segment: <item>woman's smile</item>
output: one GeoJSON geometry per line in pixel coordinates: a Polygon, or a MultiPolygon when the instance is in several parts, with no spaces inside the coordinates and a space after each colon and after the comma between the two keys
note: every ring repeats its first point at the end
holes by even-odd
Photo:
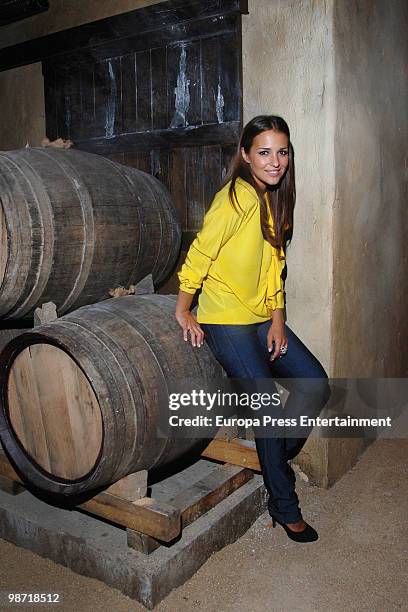
{"type": "Polygon", "coordinates": [[[268,130],[257,135],[254,139],[250,149],[247,153],[242,149],[241,151],[243,159],[250,165],[251,172],[258,186],[265,191],[268,186],[278,185],[285,174],[289,164],[289,140],[286,134],[272,130],[268,130]]]}

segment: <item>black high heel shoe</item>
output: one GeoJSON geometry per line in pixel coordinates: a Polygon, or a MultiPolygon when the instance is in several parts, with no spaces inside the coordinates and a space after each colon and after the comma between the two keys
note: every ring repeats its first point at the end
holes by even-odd
{"type": "Polygon", "coordinates": [[[303,543],[316,541],[318,538],[318,534],[315,529],[306,523],[306,527],[300,532],[296,532],[292,530],[285,524],[276,519],[272,515],[272,524],[275,529],[277,523],[282,526],[285,530],[288,537],[293,541],[303,543]]]}

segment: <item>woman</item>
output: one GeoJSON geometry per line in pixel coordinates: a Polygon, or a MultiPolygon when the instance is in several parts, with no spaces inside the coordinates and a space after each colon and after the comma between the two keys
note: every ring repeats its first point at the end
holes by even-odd
{"type": "MultiPolygon", "coordinates": [[[[292,232],[295,195],[293,151],[288,126],[282,118],[275,116],[257,116],[244,127],[238,149],[223,187],[216,195],[204,219],[203,226],[190,248],[179,275],[180,287],[176,309],[176,318],[183,331],[184,340],[199,348],[206,337],[210,348],[230,377],[241,379],[292,378],[292,388],[285,406],[285,413],[295,415],[320,413],[329,396],[327,376],[322,366],[284,322],[284,287],[282,276],[285,260],[285,249],[292,232]],[[196,317],[189,311],[195,292],[201,288],[196,317]]],[[[282,525],[290,539],[299,542],[315,541],[318,537],[317,532],[303,520],[295,490],[295,475],[288,463],[302,448],[307,438],[263,437],[262,433],[255,431],[256,444],[265,484],[269,494],[269,510],[275,528],[276,521],[282,525]]]]}

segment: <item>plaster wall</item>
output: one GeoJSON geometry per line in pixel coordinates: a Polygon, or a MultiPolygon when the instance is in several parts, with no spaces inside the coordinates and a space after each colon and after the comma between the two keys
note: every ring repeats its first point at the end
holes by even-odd
{"type": "Polygon", "coordinates": [[[406,377],[408,373],[408,250],[407,245],[408,223],[407,207],[408,75],[408,6],[405,0],[349,0],[345,2],[340,0],[335,3],[334,28],[337,115],[335,136],[336,180],[336,199],[334,211],[334,233],[332,341],[332,356],[331,369],[338,377],[406,377]]]}
{"type": "Polygon", "coordinates": [[[249,16],[243,16],[243,99],[244,123],[260,113],[282,115],[289,125],[295,152],[297,197],[294,234],[287,253],[288,273],[286,284],[288,324],[320,360],[328,372],[330,364],[330,341],[332,286],[332,211],[335,194],[334,151],[334,63],[332,33],[333,11],[333,0],[249,0],[249,16]]]}
{"type": "MultiPolygon", "coordinates": [[[[41,62],[0,73],[0,115],[9,119],[0,123],[0,150],[7,150],[21,148],[29,142],[31,146],[39,146],[45,135],[44,89],[41,62]]],[[[121,13],[157,3],[157,0],[50,0],[50,7],[48,11],[1,28],[0,48],[9,46],[65,29],[121,13]]]]}

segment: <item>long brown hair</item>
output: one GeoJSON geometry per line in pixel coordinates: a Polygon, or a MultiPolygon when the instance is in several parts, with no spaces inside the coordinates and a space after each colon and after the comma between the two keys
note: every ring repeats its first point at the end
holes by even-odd
{"type": "Polygon", "coordinates": [[[248,122],[242,132],[237,152],[232,161],[227,174],[223,182],[224,187],[230,180],[229,196],[231,203],[236,210],[240,208],[236,191],[236,182],[238,177],[249,183],[256,190],[260,203],[260,219],[263,236],[270,244],[278,249],[285,248],[292,235],[293,227],[293,213],[296,195],[295,188],[294,161],[294,154],[292,145],[290,141],[290,132],[287,124],[281,117],[272,115],[260,115],[248,122]],[[287,135],[289,142],[288,154],[289,162],[287,171],[277,187],[267,187],[267,198],[257,184],[246,161],[242,158],[241,147],[248,154],[256,135],[268,130],[273,130],[287,135]],[[274,232],[273,234],[268,222],[268,207],[273,220],[274,232]]]}

